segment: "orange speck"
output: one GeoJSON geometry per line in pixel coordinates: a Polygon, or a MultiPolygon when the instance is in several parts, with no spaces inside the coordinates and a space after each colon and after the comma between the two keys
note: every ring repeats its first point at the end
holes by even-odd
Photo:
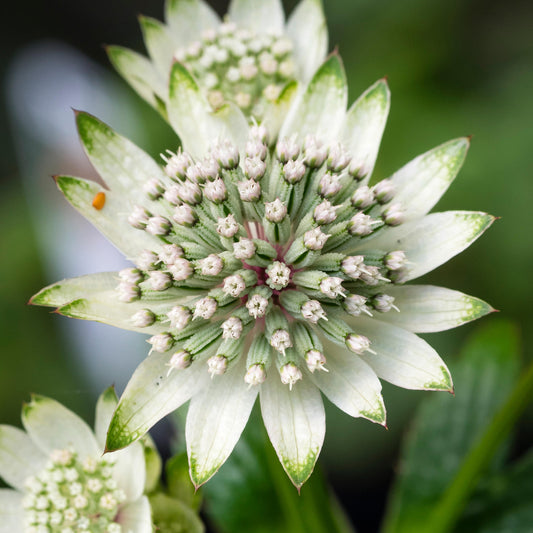
{"type": "Polygon", "coordinates": [[[94,197],[92,203],[92,205],[95,209],[100,210],[104,207],[106,199],[106,196],[104,192],[98,192],[94,197]]]}

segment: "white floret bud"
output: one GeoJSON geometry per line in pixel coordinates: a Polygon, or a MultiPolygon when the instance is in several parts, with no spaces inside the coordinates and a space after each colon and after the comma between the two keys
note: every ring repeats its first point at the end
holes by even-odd
{"type": "Polygon", "coordinates": [[[230,317],[222,323],[221,327],[223,331],[222,336],[223,340],[230,339],[239,339],[242,333],[243,329],[243,324],[241,319],[237,317],[230,317]]]}
{"type": "Polygon", "coordinates": [[[188,180],[183,182],[180,182],[177,186],[179,197],[182,201],[188,204],[193,205],[197,204],[201,201],[202,195],[201,189],[198,184],[192,181],[188,180]]]}
{"type": "Polygon", "coordinates": [[[328,169],[334,172],[339,172],[345,168],[349,164],[351,157],[344,148],[341,143],[337,142],[332,142],[329,148],[329,153],[328,157],[327,162],[328,169]]]}
{"type": "Polygon", "coordinates": [[[247,56],[242,58],[239,62],[239,68],[241,77],[246,80],[252,80],[258,73],[258,69],[255,63],[255,58],[251,56],[247,56]]]}
{"type": "Polygon", "coordinates": [[[252,202],[256,201],[260,198],[261,194],[261,186],[254,179],[251,179],[239,182],[238,181],[237,185],[240,197],[242,201],[248,202],[252,202]]]}
{"type": "Polygon", "coordinates": [[[317,370],[328,371],[324,366],[326,363],[326,359],[323,353],[318,350],[312,349],[305,354],[305,360],[308,368],[313,374],[317,370]]]}
{"type": "MultiPolygon", "coordinates": [[[[246,143],[245,150],[247,157],[253,159],[259,159],[263,161],[265,160],[267,153],[267,146],[259,138],[251,137],[246,143]]],[[[261,126],[255,126],[258,128],[261,126]]]]}
{"type": "Polygon", "coordinates": [[[252,364],[248,369],[244,377],[244,381],[251,386],[262,384],[266,379],[266,372],[262,364],[252,364]]]}
{"type": "Polygon", "coordinates": [[[390,179],[384,179],[379,182],[373,187],[373,192],[376,199],[379,203],[384,204],[388,202],[393,198],[395,193],[395,189],[394,185],[390,179]]]}
{"type": "Polygon", "coordinates": [[[365,352],[365,351],[369,351],[370,344],[370,340],[366,337],[362,335],[354,334],[348,334],[345,340],[346,345],[349,350],[359,355],[365,352]]]}
{"type": "Polygon", "coordinates": [[[204,188],[204,194],[207,199],[217,204],[222,202],[227,199],[227,190],[224,182],[221,178],[217,178],[213,181],[207,182],[204,188]]]}
{"type": "Polygon", "coordinates": [[[173,347],[175,341],[173,337],[168,333],[162,333],[153,336],[149,338],[147,342],[152,345],[152,351],[162,353],[167,351],[173,347]]]}
{"type": "Polygon", "coordinates": [[[144,229],[149,221],[151,214],[148,210],[141,206],[135,205],[132,212],[128,217],[128,223],[135,228],[140,229],[144,229]]]}
{"type": "Polygon", "coordinates": [[[202,43],[199,41],[194,41],[188,45],[186,51],[187,56],[191,59],[195,58],[199,56],[202,49],[202,43]]]}
{"type": "Polygon", "coordinates": [[[387,278],[382,276],[378,267],[376,266],[369,266],[367,265],[364,272],[361,273],[360,280],[366,284],[371,286],[375,286],[382,282],[390,282],[387,278]]]}
{"type": "Polygon", "coordinates": [[[293,345],[290,336],[289,332],[283,329],[276,329],[273,333],[270,339],[270,344],[274,349],[283,354],[285,354],[285,351],[293,345]]]}
{"type": "Polygon", "coordinates": [[[149,271],[149,279],[152,290],[157,291],[163,291],[169,288],[172,284],[172,279],[171,275],[165,272],[159,271],[149,271]]]}
{"type": "Polygon", "coordinates": [[[99,504],[101,508],[108,510],[112,510],[116,507],[118,503],[117,501],[111,493],[105,493],[100,499],[99,504]]]}
{"type": "Polygon", "coordinates": [[[135,284],[143,281],[144,277],[142,273],[139,269],[135,268],[127,268],[119,271],[118,274],[120,280],[124,282],[135,284]]]}
{"type": "Polygon", "coordinates": [[[341,266],[341,270],[347,275],[353,279],[358,279],[365,270],[366,266],[364,262],[364,256],[359,255],[357,256],[349,256],[343,259],[341,266]]]}
{"type": "Polygon", "coordinates": [[[227,140],[226,140],[219,143],[213,148],[212,153],[213,156],[221,167],[227,169],[231,169],[236,168],[239,162],[239,153],[237,147],[227,140]]]}
{"type": "Polygon", "coordinates": [[[357,212],[350,220],[348,227],[349,232],[353,235],[360,237],[368,235],[372,232],[372,218],[368,215],[361,212],[357,212]]]}
{"type": "Polygon", "coordinates": [[[217,303],[215,299],[211,297],[207,296],[197,301],[194,308],[193,319],[202,318],[207,320],[213,316],[216,311],[217,307],[217,303]]]}
{"type": "Polygon", "coordinates": [[[141,291],[140,287],[136,284],[125,282],[120,282],[117,288],[119,301],[126,303],[129,303],[139,299],[141,295],[141,291]]]}
{"type": "Polygon", "coordinates": [[[293,47],[292,41],[286,37],[280,37],[274,41],[271,47],[272,54],[276,57],[281,57],[287,54],[292,51],[293,47]]]}
{"type": "Polygon", "coordinates": [[[173,370],[182,370],[187,368],[191,365],[192,357],[190,353],[184,350],[174,353],[167,364],[170,367],[167,373],[167,377],[173,370]]]}
{"type": "Polygon", "coordinates": [[[312,168],[317,168],[321,166],[325,160],[328,154],[328,147],[321,142],[313,135],[307,135],[304,141],[304,161],[306,165],[312,168]]]}
{"type": "Polygon", "coordinates": [[[233,248],[234,254],[237,259],[243,260],[250,259],[255,254],[256,250],[256,246],[252,240],[247,238],[240,238],[239,242],[233,242],[233,248]]]}
{"type": "Polygon", "coordinates": [[[246,288],[246,284],[242,276],[238,274],[228,276],[228,277],[224,279],[222,289],[224,292],[226,294],[233,297],[239,297],[246,288]]]}
{"type": "MultiPolygon", "coordinates": [[[[259,125],[255,124],[250,127],[249,134],[251,138],[259,141],[265,145],[268,141],[268,129],[263,125],[259,125]]],[[[265,151],[265,158],[266,156],[266,149],[265,151]]]]}
{"type": "Polygon", "coordinates": [[[147,181],[143,186],[143,190],[151,200],[155,200],[161,197],[165,190],[165,189],[161,182],[158,179],[154,178],[147,181]]]}
{"type": "Polygon", "coordinates": [[[343,279],[338,277],[327,277],[321,281],[319,287],[321,292],[326,296],[330,298],[335,298],[338,296],[346,297],[346,292],[342,285],[343,279]]]}
{"type": "Polygon", "coordinates": [[[302,315],[305,319],[310,321],[311,323],[316,324],[321,319],[327,320],[327,316],[325,312],[320,303],[316,300],[308,300],[302,305],[301,310],[302,315]]]}
{"type": "Polygon", "coordinates": [[[287,206],[277,197],[273,202],[265,203],[265,216],[267,220],[274,223],[278,223],[282,221],[286,217],[287,213],[287,206]]]}
{"type": "Polygon", "coordinates": [[[156,316],[151,310],[147,309],[141,309],[134,314],[131,318],[132,324],[136,327],[142,328],[150,326],[156,321],[156,316]]]}
{"type": "Polygon", "coordinates": [[[356,189],[351,198],[351,202],[353,206],[362,209],[366,208],[373,204],[374,200],[374,194],[372,190],[366,185],[362,185],[356,189]]]}
{"type": "Polygon", "coordinates": [[[219,166],[217,162],[213,157],[209,155],[209,156],[205,157],[202,161],[197,164],[200,170],[202,179],[211,181],[215,179],[218,175],[219,170],[219,166]]]}
{"type": "Polygon", "coordinates": [[[291,272],[290,268],[284,263],[279,261],[275,261],[267,267],[265,271],[267,275],[266,283],[269,287],[273,289],[280,290],[284,288],[288,285],[290,280],[291,272]]]}
{"type": "Polygon", "coordinates": [[[286,59],[280,63],[278,68],[278,72],[282,77],[287,78],[293,76],[295,69],[295,65],[294,61],[290,59],[286,59]]]}
{"type": "Polygon", "coordinates": [[[406,257],[405,252],[401,251],[392,251],[387,254],[384,258],[384,266],[389,270],[398,270],[404,267],[407,261],[406,257]]]}
{"type": "Polygon", "coordinates": [[[296,141],[296,136],[289,137],[291,138],[285,137],[279,140],[276,147],[276,152],[278,157],[282,163],[286,163],[290,160],[296,160],[300,152],[300,147],[296,141]]]}
{"type": "Polygon", "coordinates": [[[292,388],[296,382],[302,379],[302,374],[299,368],[293,363],[288,363],[281,367],[280,372],[280,377],[283,384],[289,385],[290,391],[292,388]]]}
{"type": "Polygon", "coordinates": [[[181,201],[180,192],[180,188],[176,185],[170,185],[165,191],[163,195],[164,199],[169,203],[174,206],[178,205],[181,201]]]}
{"type": "Polygon", "coordinates": [[[273,84],[269,84],[263,89],[262,93],[265,99],[268,101],[272,102],[276,100],[279,96],[281,92],[281,88],[279,85],[273,84]]]}
{"type": "Polygon", "coordinates": [[[219,274],[222,270],[224,266],[223,260],[216,254],[211,254],[206,257],[198,261],[198,269],[202,275],[211,276],[215,276],[219,274]]]}
{"type": "Polygon", "coordinates": [[[276,73],[278,67],[278,63],[272,55],[267,52],[263,52],[259,57],[259,65],[264,74],[271,75],[276,73]]]}
{"type": "Polygon", "coordinates": [[[146,271],[150,271],[156,269],[160,261],[158,254],[150,250],[144,249],[139,254],[135,262],[141,270],[146,271]]]}
{"type": "Polygon", "coordinates": [[[306,248],[316,251],[321,250],[330,236],[331,235],[323,233],[319,227],[308,231],[304,235],[304,244],[306,248]]]}
{"type": "Polygon", "coordinates": [[[168,235],[170,231],[171,227],[171,222],[164,217],[157,215],[150,218],[146,226],[146,231],[152,235],[157,236],[161,236],[168,235]]]}
{"type": "Polygon", "coordinates": [[[243,164],[243,169],[245,174],[248,178],[256,180],[260,180],[264,176],[266,169],[266,165],[264,161],[257,157],[246,157],[243,164]]]}
{"type": "Polygon", "coordinates": [[[190,310],[183,306],[174,306],[167,314],[168,319],[170,320],[170,324],[171,328],[180,331],[185,328],[190,321],[192,316],[190,310]]]}
{"type": "Polygon", "coordinates": [[[163,155],[162,156],[166,163],[166,165],[164,169],[166,174],[171,178],[184,177],[187,169],[192,163],[192,160],[189,154],[185,152],[178,152],[176,155],[169,151],[170,159],[163,155]]]}
{"type": "Polygon", "coordinates": [[[362,312],[372,317],[372,314],[366,305],[367,299],[363,296],[356,294],[349,294],[343,302],[343,307],[347,313],[353,316],[359,316],[362,312]]]}
{"type": "Polygon", "coordinates": [[[197,220],[197,216],[192,207],[186,204],[182,204],[175,207],[172,219],[177,223],[184,226],[190,226],[194,225],[197,220]]]}
{"type": "Polygon", "coordinates": [[[374,309],[382,313],[388,312],[392,309],[399,311],[398,307],[394,305],[395,298],[393,296],[386,294],[379,294],[374,296],[372,300],[372,304],[374,309]]]}
{"type": "Polygon", "coordinates": [[[167,265],[173,264],[179,259],[183,257],[183,249],[179,246],[175,244],[166,244],[162,246],[162,250],[159,254],[160,261],[167,265]]]}
{"type": "Polygon", "coordinates": [[[212,378],[216,375],[221,375],[225,373],[227,369],[228,363],[228,358],[222,355],[216,355],[211,357],[207,360],[208,372],[210,373],[212,378]]]}
{"type": "Polygon", "coordinates": [[[399,203],[394,203],[389,208],[384,211],[383,215],[383,219],[386,224],[391,226],[395,226],[400,224],[404,221],[405,217],[403,209],[399,203]]]}
{"type": "Polygon", "coordinates": [[[250,316],[257,319],[264,316],[268,307],[269,301],[268,299],[258,294],[254,294],[251,298],[248,299],[246,306],[249,312],[250,316]]]}
{"type": "Polygon", "coordinates": [[[321,177],[318,188],[318,191],[321,196],[326,198],[331,197],[337,194],[342,188],[342,184],[339,176],[334,174],[326,173],[321,177]]]}
{"type": "Polygon", "coordinates": [[[339,206],[335,206],[331,204],[328,200],[324,200],[315,207],[313,217],[316,223],[321,224],[328,224],[332,222],[337,218],[336,211],[339,206]]]}
{"type": "Polygon", "coordinates": [[[284,164],[283,169],[283,174],[285,179],[288,183],[293,184],[299,182],[305,174],[306,168],[302,160],[293,160],[291,159],[284,164]]]}
{"type": "Polygon", "coordinates": [[[218,218],[216,229],[217,233],[223,237],[230,238],[234,236],[238,233],[239,229],[239,225],[236,220],[234,216],[231,214],[224,218],[218,218]]]}
{"type": "Polygon", "coordinates": [[[195,182],[203,181],[203,177],[201,168],[200,163],[196,163],[190,166],[189,166],[186,172],[186,178],[191,181],[197,183],[195,182]]]}
{"type": "Polygon", "coordinates": [[[245,109],[249,107],[251,103],[251,96],[250,94],[246,92],[240,91],[235,96],[235,102],[241,109],[245,109]]]}
{"type": "Polygon", "coordinates": [[[240,70],[236,67],[230,67],[227,72],[226,77],[230,82],[235,83],[239,81],[241,77],[240,70]]]}
{"type": "Polygon", "coordinates": [[[183,281],[191,277],[193,273],[193,269],[191,263],[187,259],[183,258],[178,258],[172,264],[167,267],[172,276],[175,281],[183,281]]]}

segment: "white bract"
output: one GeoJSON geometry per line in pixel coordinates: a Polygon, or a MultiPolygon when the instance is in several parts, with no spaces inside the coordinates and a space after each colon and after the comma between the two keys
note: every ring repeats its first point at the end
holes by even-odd
{"type": "MultiPolygon", "coordinates": [[[[79,113],[76,120],[87,155],[108,186],[104,208],[92,208],[92,199],[102,188],[95,182],[60,176],[56,182],[68,200],[130,258],[134,258],[136,270],[91,275],[63,281],[42,290],[32,299],[35,304],[56,306],[63,315],[94,320],[149,334],[153,350],[133,375],[119,403],[108,434],[107,448],[117,450],[142,437],[157,421],[189,400],[186,434],[192,481],[198,486],[208,480],[226,460],[240,436],[258,395],[267,432],[289,477],[298,488],[310,477],[326,432],[321,392],[346,413],[386,424],[379,377],[408,389],[453,390],[450,374],[438,354],[414,333],[445,330],[491,312],[488,304],[460,293],[425,285],[400,285],[437,267],[470,245],[494,220],[485,213],[457,211],[428,214],[461,168],[469,143],[467,138],[454,139],[412,160],[380,186],[368,187],[389,108],[389,90],[384,79],[374,84],[346,111],[347,89],[342,63],[335,53],[320,66],[301,95],[289,106],[277,137],[261,123],[252,125],[238,108],[213,114],[197,81],[180,62],[173,65],[165,103],[170,122],[183,141],[183,152],[166,154],[163,168],[136,146],[90,115],[79,113]],[[179,195],[168,200],[166,192],[177,186],[179,195]]],[[[270,26],[274,2],[240,2],[231,14],[246,12],[245,6],[268,6],[250,23],[255,32],[270,26]]],[[[280,44],[257,67],[268,73],[285,52],[280,44]]],[[[218,39],[237,30],[217,25],[209,39],[218,39]]],[[[251,61],[239,63],[239,77],[251,75],[251,61]]],[[[213,63],[227,61],[218,45],[211,52],[213,63]]]]}
{"type": "Polygon", "coordinates": [[[144,494],[146,471],[143,444],[138,442],[124,450],[103,455],[107,429],[118,401],[113,390],[108,388],[98,400],[94,432],[75,414],[54,400],[40,396],[34,396],[31,402],[22,408],[22,421],[26,431],[7,425],[0,425],[0,477],[14,489],[0,489],[0,533],[71,533],[85,531],[97,533],[149,533],[153,531],[150,503],[144,494]]]}
{"type": "MultiPolygon", "coordinates": [[[[166,0],[166,24],[148,17],[139,18],[149,58],[122,47],[114,46],[108,48],[109,57],[117,70],[139,94],[166,117],[169,104],[167,86],[173,61],[180,62],[193,74],[212,108],[217,109],[227,103],[238,106],[249,117],[263,118],[270,109],[278,106],[278,100],[284,91],[290,91],[295,82],[307,83],[325,58],[328,44],[327,28],[320,0],[302,0],[286,22],[281,0],[232,0],[224,21],[202,0],[166,0]]],[[[155,181],[148,188],[156,194],[161,194],[155,181]]]]}

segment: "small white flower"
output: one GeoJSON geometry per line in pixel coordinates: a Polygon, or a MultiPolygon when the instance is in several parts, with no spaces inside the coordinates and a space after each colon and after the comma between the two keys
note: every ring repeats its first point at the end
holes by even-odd
{"type": "Polygon", "coordinates": [[[280,222],[286,217],[287,213],[287,208],[285,204],[277,197],[273,202],[265,203],[265,215],[268,221],[273,222],[280,222]]]}
{"type": "Polygon", "coordinates": [[[239,226],[234,216],[231,214],[224,218],[219,218],[216,228],[217,232],[224,237],[230,238],[237,234],[239,230],[239,226]]]}
{"type": "Polygon", "coordinates": [[[228,277],[224,279],[223,286],[223,291],[230,296],[234,297],[238,297],[245,290],[246,286],[244,279],[241,275],[237,274],[237,275],[228,276],[228,277]]]}
{"type": "Polygon", "coordinates": [[[199,270],[202,275],[211,276],[217,276],[222,270],[224,266],[223,260],[216,254],[211,254],[206,257],[198,262],[198,266],[199,270]]]}
{"type": "Polygon", "coordinates": [[[307,231],[304,235],[304,244],[308,249],[317,251],[323,248],[330,235],[326,234],[319,228],[315,228],[312,230],[307,231]]]}
{"type": "Polygon", "coordinates": [[[256,247],[252,240],[246,238],[242,238],[237,242],[233,242],[233,248],[234,254],[237,259],[243,260],[250,259],[254,255],[256,251],[256,247]]]}
{"type": "Polygon", "coordinates": [[[243,329],[243,324],[241,319],[237,317],[230,317],[222,323],[221,328],[223,329],[222,338],[225,339],[237,339],[241,336],[243,329]]]}
{"type": "Polygon", "coordinates": [[[33,531],[38,533],[92,531],[119,532],[126,517],[123,511],[126,507],[129,513],[135,513],[136,520],[127,524],[130,533],[144,533],[152,522],[149,500],[143,494],[145,483],[145,462],[142,443],[136,442],[121,452],[121,468],[116,468],[108,455],[103,455],[107,429],[112,413],[119,401],[111,388],[100,396],[96,410],[95,433],[76,415],[54,400],[40,396],[34,396],[31,402],[24,407],[22,417],[27,434],[16,428],[6,425],[0,426],[0,436],[4,453],[0,458],[0,476],[16,488],[4,489],[0,495],[0,506],[10,510],[9,532],[33,531]],[[63,481],[40,484],[36,478],[64,479],[63,481]],[[100,492],[104,485],[114,485],[104,495],[100,492]],[[50,450],[48,442],[60,447],[50,450]],[[20,506],[13,503],[20,497],[22,502],[20,506]],[[29,464],[24,454],[32,454],[29,464]],[[34,475],[28,477],[30,463],[34,475]],[[95,513],[96,508],[101,508],[103,512],[95,513]],[[85,468],[90,461],[92,468],[85,468]],[[8,460],[9,456],[17,460],[8,460]]]}

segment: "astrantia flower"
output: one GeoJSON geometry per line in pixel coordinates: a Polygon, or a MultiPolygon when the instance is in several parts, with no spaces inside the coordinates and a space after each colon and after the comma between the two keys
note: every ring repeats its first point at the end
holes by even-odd
{"type": "Polygon", "coordinates": [[[125,390],[111,424],[107,444],[108,449],[121,448],[141,437],[156,421],[191,399],[185,431],[193,483],[200,485],[212,476],[227,458],[241,434],[258,394],[268,434],[288,475],[299,488],[311,474],[326,432],[321,391],[344,412],[382,424],[386,423],[379,378],[409,389],[452,390],[452,379],[438,354],[414,333],[447,330],[491,311],[486,303],[455,291],[424,285],[402,286],[445,262],[471,244],[492,221],[491,215],[475,212],[428,213],[460,170],[469,144],[466,138],[450,141],[414,159],[388,179],[368,187],[389,107],[389,91],[384,79],[372,86],[346,111],[347,89],[341,61],[335,54],[322,65],[284,121],[278,139],[270,138],[266,127],[248,124],[242,113],[214,117],[194,79],[179,63],[174,65],[170,82],[169,119],[184,141],[184,151],[166,154],[163,168],[134,145],[88,114],[77,114],[79,131],[89,158],[109,186],[103,208],[92,206],[94,196],[102,191],[101,185],[69,176],[56,179],[66,198],[135,263],[133,268],[63,281],[42,290],[32,303],[57,306],[63,315],[100,321],[150,334],[151,354],[139,366],[125,390]]]}
{"type": "Polygon", "coordinates": [[[202,0],[168,0],[166,4],[166,25],[149,17],[141,17],[140,22],[150,59],[123,47],[113,46],[108,49],[110,59],[118,71],[140,95],[166,116],[168,101],[168,81],[172,63],[178,61],[187,67],[197,80],[215,110],[228,102],[238,106],[249,117],[262,118],[269,107],[274,104],[283,90],[290,90],[295,80],[307,82],[325,58],[327,47],[327,30],[320,0],[302,0],[286,22],[280,0],[232,0],[224,21],[202,0]]]}
{"type": "Polygon", "coordinates": [[[0,425],[0,476],[14,489],[0,489],[0,502],[1,514],[0,531],[6,533],[73,533],[83,531],[107,533],[152,533],[151,511],[148,499],[143,494],[145,483],[145,459],[142,443],[136,443],[124,450],[102,456],[107,429],[117,402],[114,391],[110,389],[102,394],[96,407],[95,433],[78,416],[54,400],[37,395],[22,409],[22,421],[26,431],[7,425],[0,425]]]}

